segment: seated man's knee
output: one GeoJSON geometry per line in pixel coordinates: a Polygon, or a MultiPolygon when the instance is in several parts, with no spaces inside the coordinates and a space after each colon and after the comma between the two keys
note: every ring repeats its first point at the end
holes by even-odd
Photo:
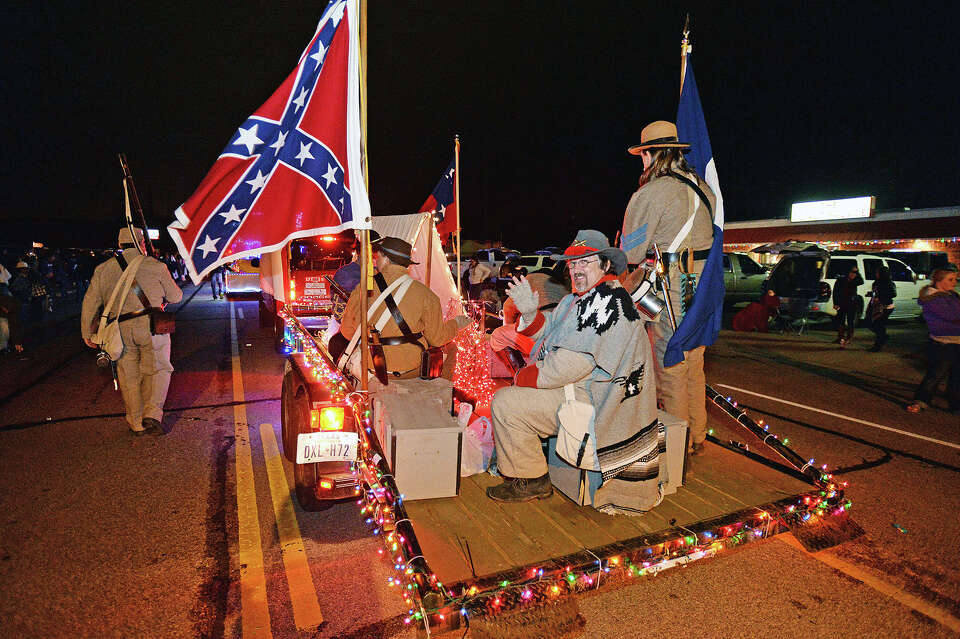
{"type": "Polygon", "coordinates": [[[504,387],[495,392],[491,401],[491,413],[495,416],[499,413],[501,415],[510,408],[513,403],[513,398],[516,393],[517,389],[513,387],[504,387]]]}

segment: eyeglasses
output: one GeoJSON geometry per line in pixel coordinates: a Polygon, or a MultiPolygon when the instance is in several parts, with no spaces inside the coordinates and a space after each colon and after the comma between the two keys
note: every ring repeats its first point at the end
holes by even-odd
{"type": "Polygon", "coordinates": [[[580,270],[585,269],[589,264],[599,263],[599,258],[594,259],[587,259],[573,260],[568,262],[567,267],[569,271],[580,270]]]}

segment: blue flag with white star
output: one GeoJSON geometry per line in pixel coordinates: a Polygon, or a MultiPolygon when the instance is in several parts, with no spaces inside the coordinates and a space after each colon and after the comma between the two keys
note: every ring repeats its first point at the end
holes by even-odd
{"type": "Polygon", "coordinates": [[[684,352],[700,346],[711,346],[717,339],[721,325],[723,300],[725,291],[722,266],[723,250],[723,205],[710,141],[689,55],[678,109],[677,126],[679,139],[690,144],[691,148],[685,157],[716,195],[716,203],[714,214],[713,241],[708,258],[696,286],[695,293],[688,309],[674,334],[669,341],[664,357],[664,366],[672,366],[684,360],[684,352]]]}

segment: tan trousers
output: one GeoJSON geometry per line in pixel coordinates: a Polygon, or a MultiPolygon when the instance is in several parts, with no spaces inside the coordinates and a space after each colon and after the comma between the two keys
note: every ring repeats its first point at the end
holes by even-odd
{"type": "MultiPolygon", "coordinates": [[[[564,389],[538,389],[523,387],[506,387],[496,391],[491,404],[491,408],[498,468],[504,476],[519,478],[539,478],[548,472],[548,467],[541,444],[541,439],[556,435],[559,427],[557,413],[564,400],[564,389]]],[[[576,393],[578,399],[589,402],[589,396],[578,386],[576,393]]]]}
{"type": "MultiPolygon", "coordinates": [[[[665,411],[688,422],[691,443],[700,444],[706,439],[706,423],[707,419],[704,366],[705,347],[701,346],[689,351],[684,351],[684,361],[668,368],[663,367],[663,360],[667,345],[674,332],[665,309],[657,322],[650,322],[648,325],[655,355],[657,387],[658,397],[665,411]]],[[[680,281],[678,269],[674,265],[670,269],[672,305],[678,321],[680,320],[680,281]]],[[[694,269],[698,273],[702,272],[703,262],[697,262],[694,269]]]]}
{"type": "Polygon", "coordinates": [[[126,410],[126,419],[131,428],[139,429],[143,418],[162,420],[163,409],[173,369],[170,359],[170,335],[160,335],[154,336],[150,334],[148,317],[141,317],[119,324],[124,345],[124,353],[117,362],[117,370],[120,388],[126,410]]]}

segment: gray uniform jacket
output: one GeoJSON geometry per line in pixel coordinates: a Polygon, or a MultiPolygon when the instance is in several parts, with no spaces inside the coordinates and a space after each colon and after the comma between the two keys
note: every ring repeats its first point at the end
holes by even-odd
{"type": "MultiPolygon", "coordinates": [[[[107,303],[122,272],[118,260],[111,258],[96,267],[83,300],[81,318],[82,337],[87,340],[96,332],[102,307],[107,303]]],[[[135,280],[147,297],[152,307],[160,307],[162,302],[176,303],[182,300],[184,294],[174,281],[166,265],[151,257],[145,257],[136,274],[135,280]]],[[[143,305],[136,294],[131,288],[121,307],[120,313],[134,312],[143,309],[143,305]]],[[[129,263],[140,253],[135,249],[127,249],[123,251],[123,258],[129,263]]],[[[140,318],[131,321],[141,321],[140,318]]],[[[148,321],[146,317],[142,321],[148,321]]]]}
{"type": "MultiPolygon", "coordinates": [[[[647,251],[655,242],[664,253],[687,221],[693,205],[701,200],[689,186],[677,179],[669,176],[662,176],[652,180],[634,193],[628,204],[621,233],[620,248],[626,252],[629,263],[635,264],[644,260],[647,251]]],[[[677,250],[691,249],[696,250],[708,249],[712,246],[713,224],[709,211],[701,202],[690,233],[677,250]]],[[[697,176],[696,181],[706,195],[714,211],[716,206],[715,195],[702,179],[697,176]]]]}

